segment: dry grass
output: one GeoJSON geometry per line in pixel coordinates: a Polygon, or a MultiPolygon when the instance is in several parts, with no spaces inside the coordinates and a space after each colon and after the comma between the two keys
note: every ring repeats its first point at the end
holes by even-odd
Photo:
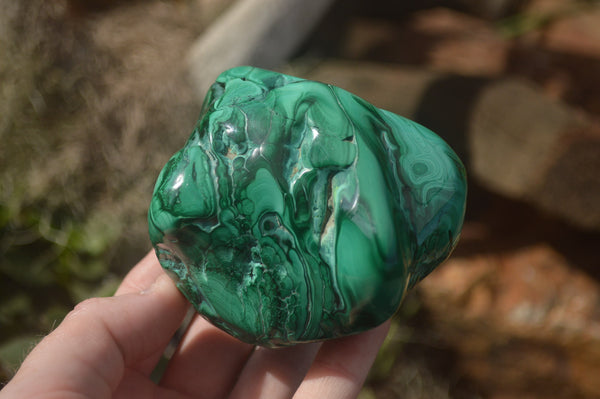
{"type": "Polygon", "coordinates": [[[111,291],[117,276],[122,275],[150,246],[147,236],[146,214],[155,179],[162,165],[184,142],[194,125],[199,108],[187,80],[184,58],[191,43],[201,32],[209,19],[225,5],[210,1],[147,1],[143,2],[25,1],[0,0],[0,196],[0,304],[1,342],[29,332],[47,331],[56,317],[60,318],[73,303],[87,296],[111,291]]]}

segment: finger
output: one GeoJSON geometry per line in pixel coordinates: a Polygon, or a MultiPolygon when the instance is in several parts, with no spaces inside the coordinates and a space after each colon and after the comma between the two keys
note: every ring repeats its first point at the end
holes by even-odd
{"type": "MultiPolygon", "coordinates": [[[[159,263],[154,250],[150,250],[146,255],[137,265],[133,267],[123,280],[116,292],[115,296],[147,290],[159,276],[166,274],[159,263]]],[[[138,371],[143,375],[149,375],[155,367],[164,352],[162,348],[157,348],[156,352],[152,354],[146,359],[133,366],[134,369],[138,371]]],[[[188,303],[188,308],[191,306],[188,303]]]]}
{"type": "Polygon", "coordinates": [[[184,316],[186,309],[186,302],[167,275],[161,275],[148,291],[108,298],[96,298],[82,302],[69,314],[57,329],[48,336],[32,351],[11,383],[5,389],[13,385],[21,397],[33,397],[39,394],[60,393],[62,397],[78,394],[82,397],[96,398],[109,397],[119,384],[127,366],[143,360],[156,351],[165,347],[184,316]]]}
{"type": "Polygon", "coordinates": [[[356,398],[363,384],[368,372],[389,329],[389,321],[372,330],[360,334],[326,342],[322,345],[312,366],[308,372],[304,381],[296,392],[295,399],[321,398],[342,399],[356,398]]]}
{"type": "Polygon", "coordinates": [[[244,368],[242,373],[235,386],[229,399],[250,398],[259,398],[278,399],[291,398],[303,379],[322,344],[318,343],[297,345],[293,347],[276,349],[258,348],[254,351],[244,368]]]}
{"type": "Polygon", "coordinates": [[[190,399],[189,397],[178,392],[166,389],[156,385],[148,380],[147,376],[144,375],[131,370],[127,370],[122,382],[112,397],[114,399],[148,398],[175,399],[190,399]]]}
{"type": "Polygon", "coordinates": [[[193,397],[212,398],[224,398],[229,394],[237,378],[253,349],[252,345],[246,344],[234,338],[215,327],[198,315],[191,324],[171,360],[160,385],[167,388],[176,388],[181,392],[193,397]]]}
{"type": "Polygon", "coordinates": [[[164,273],[153,250],[151,250],[137,265],[132,268],[123,280],[116,292],[115,295],[122,295],[128,293],[140,292],[149,288],[158,277],[160,275],[164,273]]]}

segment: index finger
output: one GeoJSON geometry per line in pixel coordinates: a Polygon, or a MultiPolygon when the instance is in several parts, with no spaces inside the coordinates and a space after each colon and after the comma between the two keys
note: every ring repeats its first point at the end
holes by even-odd
{"type": "Polygon", "coordinates": [[[160,264],[153,249],[146,254],[146,255],[138,264],[131,269],[122,282],[116,292],[115,296],[131,293],[136,293],[148,289],[161,274],[165,273],[160,264]]]}

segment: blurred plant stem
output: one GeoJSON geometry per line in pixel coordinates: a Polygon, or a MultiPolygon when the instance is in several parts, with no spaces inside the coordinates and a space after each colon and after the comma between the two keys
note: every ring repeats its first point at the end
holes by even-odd
{"type": "Polygon", "coordinates": [[[558,20],[582,13],[586,13],[598,8],[600,5],[600,1],[596,0],[585,0],[577,2],[570,2],[556,9],[545,11],[527,11],[513,15],[502,20],[498,23],[497,28],[504,38],[511,39],[519,37],[533,31],[537,31],[543,29],[558,20]]]}

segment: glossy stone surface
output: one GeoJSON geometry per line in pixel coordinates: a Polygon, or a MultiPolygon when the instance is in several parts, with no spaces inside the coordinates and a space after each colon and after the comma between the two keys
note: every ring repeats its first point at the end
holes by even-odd
{"type": "Polygon", "coordinates": [[[450,254],[458,239],[464,215],[466,191],[465,171],[461,162],[443,140],[421,125],[376,107],[338,87],[254,68],[241,66],[222,73],[207,95],[199,120],[185,147],[170,159],[158,178],[149,212],[150,237],[162,266],[169,271],[188,300],[212,323],[245,342],[268,346],[281,346],[348,335],[370,329],[390,318],[399,306],[407,288],[422,279],[450,254]]]}

